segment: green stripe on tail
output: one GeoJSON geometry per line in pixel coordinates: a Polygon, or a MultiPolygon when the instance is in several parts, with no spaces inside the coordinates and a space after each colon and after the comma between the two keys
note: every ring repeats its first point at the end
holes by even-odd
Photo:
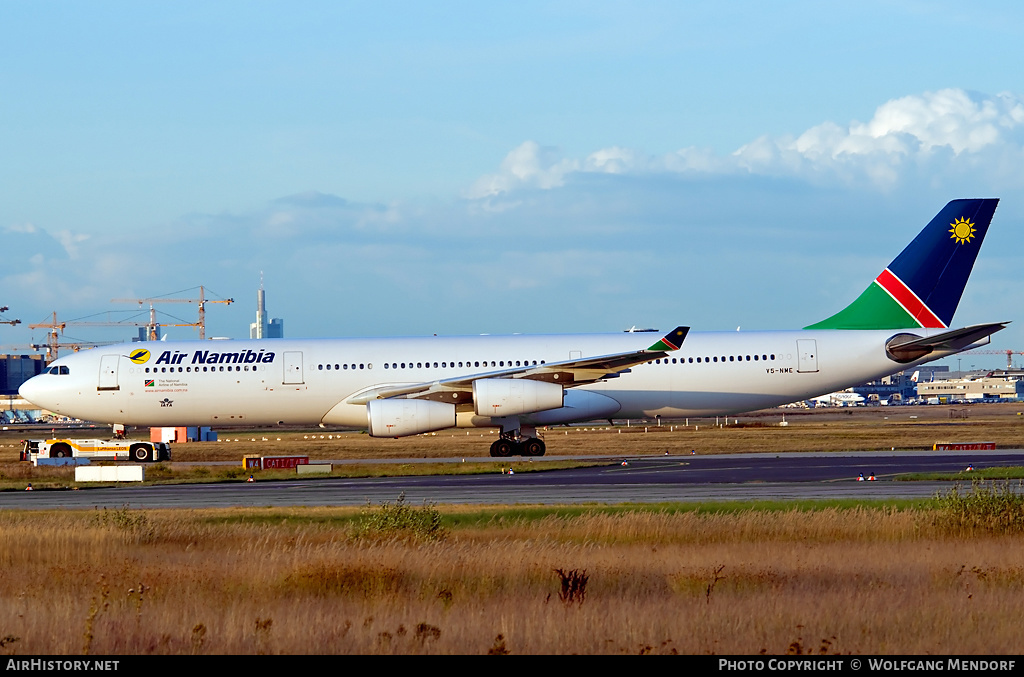
{"type": "Polygon", "coordinates": [[[872,282],[870,286],[852,303],[844,309],[823,321],[804,327],[804,329],[850,329],[859,330],[916,328],[922,326],[905,309],[876,282],[872,282]]]}

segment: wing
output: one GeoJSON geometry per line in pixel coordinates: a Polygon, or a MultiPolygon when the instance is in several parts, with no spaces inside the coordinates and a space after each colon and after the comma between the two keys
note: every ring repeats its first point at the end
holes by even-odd
{"type": "Polygon", "coordinates": [[[617,377],[633,366],[664,357],[670,352],[679,350],[690,328],[681,326],[674,329],[648,348],[643,350],[492,371],[405,386],[384,386],[372,388],[355,394],[345,401],[349,404],[363,404],[376,399],[400,398],[442,400],[449,403],[460,404],[471,402],[473,397],[473,382],[482,379],[528,379],[552,382],[569,388],[617,377]]]}

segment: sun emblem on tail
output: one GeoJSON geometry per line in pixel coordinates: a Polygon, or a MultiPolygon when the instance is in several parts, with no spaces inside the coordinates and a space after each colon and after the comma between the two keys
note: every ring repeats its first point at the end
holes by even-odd
{"type": "Polygon", "coordinates": [[[971,239],[975,236],[975,230],[974,225],[969,218],[961,218],[956,218],[955,222],[951,223],[952,228],[947,232],[951,232],[951,239],[955,239],[958,244],[970,243],[971,239]]]}

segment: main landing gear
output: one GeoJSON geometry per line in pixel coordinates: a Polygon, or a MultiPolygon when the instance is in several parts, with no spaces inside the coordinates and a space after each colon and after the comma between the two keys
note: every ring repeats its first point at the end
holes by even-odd
{"type": "Polygon", "coordinates": [[[523,456],[544,456],[546,449],[545,443],[536,436],[536,430],[534,426],[522,423],[519,417],[505,417],[493,421],[501,427],[499,437],[490,447],[490,456],[494,457],[523,456]]]}
{"type": "Polygon", "coordinates": [[[517,441],[511,436],[505,437],[503,432],[503,436],[490,445],[490,456],[495,457],[506,457],[515,455],[528,456],[544,456],[546,449],[545,443],[537,438],[528,437],[517,441]]]}

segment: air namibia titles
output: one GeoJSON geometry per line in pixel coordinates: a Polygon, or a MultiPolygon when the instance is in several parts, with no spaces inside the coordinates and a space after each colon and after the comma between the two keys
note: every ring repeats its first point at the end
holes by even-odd
{"type": "MultiPolygon", "coordinates": [[[[249,350],[238,352],[221,352],[202,350],[197,350],[192,353],[190,364],[268,364],[273,362],[275,353],[262,350],[256,351],[249,350]]],[[[174,351],[164,351],[156,361],[156,364],[178,365],[184,362],[189,353],[174,351]]]]}

